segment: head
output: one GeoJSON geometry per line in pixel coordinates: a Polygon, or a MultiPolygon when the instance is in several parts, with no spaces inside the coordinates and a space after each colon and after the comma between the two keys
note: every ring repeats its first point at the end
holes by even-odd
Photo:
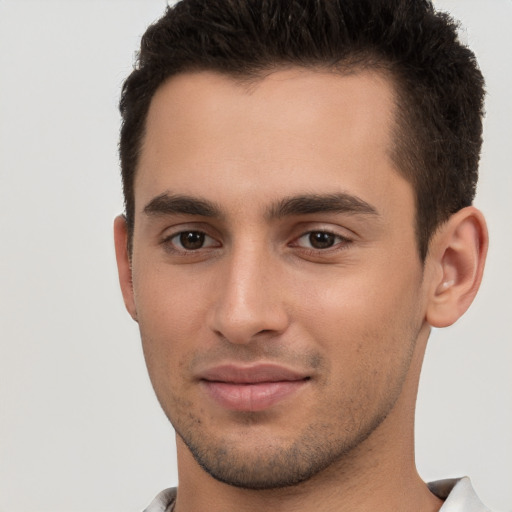
{"type": "Polygon", "coordinates": [[[123,294],[130,314],[139,324],[148,368],[157,396],[178,434],[178,458],[196,471],[200,466],[217,479],[243,488],[264,489],[295,485],[332,469],[399,472],[413,464],[411,439],[416,388],[430,326],[448,326],[467,309],[480,283],[486,246],[485,226],[480,214],[472,206],[480,137],[482,81],[471,53],[457,43],[454,24],[423,1],[280,2],[187,0],[178,4],[145,33],[138,65],[123,87],[121,153],[127,217],[116,219],[116,250],[123,294]]]}
{"type": "Polygon", "coordinates": [[[456,23],[446,14],[436,12],[428,0],[385,0],[369,1],[351,0],[284,2],[279,1],[231,0],[216,2],[205,0],[189,0],[168,8],[167,13],[144,33],[136,68],[125,82],[120,105],[123,121],[120,144],[120,152],[127,223],[131,234],[134,226],[134,185],[149,106],[156,91],[170,77],[189,71],[205,70],[216,71],[244,82],[256,81],[273,70],[293,66],[347,73],[363,69],[381,70],[394,84],[396,109],[392,154],[398,170],[413,185],[416,202],[416,232],[419,257],[424,260],[430,238],[438,226],[454,213],[472,203],[475,192],[481,143],[484,83],[473,53],[458,41],[456,23]]]}

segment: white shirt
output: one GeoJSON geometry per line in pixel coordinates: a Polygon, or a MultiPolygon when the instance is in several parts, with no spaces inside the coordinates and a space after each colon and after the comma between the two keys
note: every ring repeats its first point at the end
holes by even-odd
{"type": "Polygon", "coordinates": [[[469,477],[464,477],[459,479],[448,479],[427,483],[430,491],[441,499],[445,500],[439,512],[491,512],[479,499],[474,490],[469,477]]]}

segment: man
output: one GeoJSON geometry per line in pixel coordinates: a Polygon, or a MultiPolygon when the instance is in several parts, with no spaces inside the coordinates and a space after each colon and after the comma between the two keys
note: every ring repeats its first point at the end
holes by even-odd
{"type": "Polygon", "coordinates": [[[389,511],[485,511],[466,479],[425,484],[415,470],[413,434],[415,401],[422,360],[431,327],[450,326],[467,310],[480,285],[488,241],[485,220],[471,204],[476,185],[483,112],[483,80],[472,53],[458,42],[455,23],[423,0],[266,0],[182,0],[144,34],[137,66],[125,83],[121,103],[123,122],[120,147],[126,214],[115,220],[115,240],[121,287],[127,309],[139,325],[149,373],[159,401],[177,433],[179,489],[162,491],[147,511],[389,511]]]}

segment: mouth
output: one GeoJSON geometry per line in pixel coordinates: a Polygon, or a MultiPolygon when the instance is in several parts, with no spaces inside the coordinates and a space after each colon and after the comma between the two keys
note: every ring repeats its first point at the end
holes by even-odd
{"type": "Polygon", "coordinates": [[[269,364],[260,364],[251,366],[229,365],[223,365],[208,369],[199,375],[199,381],[206,393],[215,403],[228,410],[252,412],[265,410],[290,397],[304,387],[310,381],[310,376],[289,369],[281,366],[269,364]]]}

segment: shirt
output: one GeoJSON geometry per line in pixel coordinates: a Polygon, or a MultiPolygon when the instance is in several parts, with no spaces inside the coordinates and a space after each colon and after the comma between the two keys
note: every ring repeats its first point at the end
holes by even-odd
{"type": "MultiPolygon", "coordinates": [[[[427,484],[431,492],[444,501],[444,503],[438,512],[492,512],[488,508],[484,506],[477,496],[468,477],[464,477],[459,479],[449,479],[432,482],[427,484]]],[[[171,488],[160,492],[147,508],[142,512],[173,512],[176,496],[176,488],[171,488]]]]}

